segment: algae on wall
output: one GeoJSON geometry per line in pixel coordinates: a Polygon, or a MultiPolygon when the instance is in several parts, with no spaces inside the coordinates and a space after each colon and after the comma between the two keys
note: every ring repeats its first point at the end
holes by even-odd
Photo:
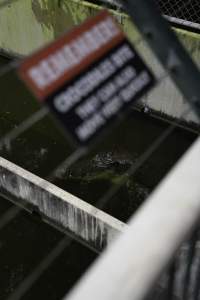
{"type": "MultiPolygon", "coordinates": [[[[37,48],[57,37],[64,32],[70,29],[75,25],[79,24],[87,18],[97,13],[102,7],[99,6],[86,1],[76,0],[20,0],[6,6],[0,12],[0,48],[6,49],[19,54],[27,54],[37,48]]],[[[178,36],[188,50],[194,50],[194,57],[199,61],[200,56],[199,52],[200,46],[200,35],[191,33],[183,30],[176,30],[178,36]]],[[[115,10],[109,10],[114,14],[128,36],[133,41],[138,41],[140,36],[136,28],[135,28],[127,15],[115,10]]]]}
{"type": "MultiPolygon", "coordinates": [[[[8,5],[0,11],[0,48],[21,55],[28,54],[39,47],[56,38],[64,32],[83,21],[90,16],[98,12],[102,8],[87,2],[72,0],[20,0],[8,5]]],[[[129,26],[126,25],[129,23],[127,17],[124,24],[125,30],[129,30],[129,26]]],[[[124,17],[117,13],[119,19],[123,24],[124,17]]],[[[134,30],[134,37],[136,34],[134,30]]]]}
{"type": "Polygon", "coordinates": [[[78,3],[72,1],[52,0],[20,0],[8,5],[0,11],[0,48],[12,53],[23,55],[29,54],[31,52],[56,38],[65,31],[71,28],[82,21],[90,15],[91,13],[90,9],[83,6],[78,3]]]}
{"type": "MultiPolygon", "coordinates": [[[[85,1],[75,0],[21,0],[9,5],[0,11],[0,48],[19,54],[27,54],[56,38],[64,32],[70,29],[74,26],[80,23],[90,16],[96,14],[102,7],[85,1]]],[[[185,101],[180,93],[169,78],[165,78],[148,96],[144,98],[139,102],[154,110],[174,118],[180,118],[188,105],[185,101]]],[[[111,10],[119,22],[130,39],[135,45],[140,54],[158,78],[162,77],[165,71],[150,50],[127,15],[118,11],[111,10]]],[[[176,30],[179,39],[190,52],[192,51],[194,60],[198,63],[200,62],[200,35],[181,30],[176,30]]],[[[189,122],[193,122],[197,123],[197,119],[192,111],[188,116],[183,119],[189,122]]]]}
{"type": "Polygon", "coordinates": [[[0,48],[12,53],[23,55],[28,54],[40,47],[56,38],[65,31],[68,30],[88,17],[92,13],[79,4],[70,1],[52,0],[20,0],[3,8],[0,12],[0,48]]]}
{"type": "Polygon", "coordinates": [[[53,38],[52,32],[48,28],[42,27],[40,23],[36,19],[32,9],[32,5],[34,1],[28,0],[21,0],[7,6],[0,11],[0,29],[1,27],[0,36],[0,47],[8,51],[13,52],[17,54],[25,54],[29,53],[40,46],[48,41],[53,38]]]}

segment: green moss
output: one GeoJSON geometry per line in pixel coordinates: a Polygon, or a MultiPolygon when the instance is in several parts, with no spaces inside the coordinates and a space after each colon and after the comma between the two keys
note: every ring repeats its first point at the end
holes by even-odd
{"type": "MultiPolygon", "coordinates": [[[[61,34],[75,25],[79,24],[89,17],[95,14],[102,9],[102,7],[86,1],[74,0],[20,0],[22,1],[17,1],[0,11],[0,26],[1,30],[0,35],[0,47],[21,54],[26,54],[41,46],[47,42],[60,36],[61,34]]],[[[191,33],[183,30],[176,30],[178,36],[188,50],[194,49],[194,56],[197,62],[199,60],[200,35],[191,33]]],[[[125,14],[115,10],[109,10],[116,17],[131,41],[137,41],[140,39],[140,35],[128,16],[125,14]]],[[[138,49],[146,55],[146,50],[142,51],[142,47],[138,49]]]]}

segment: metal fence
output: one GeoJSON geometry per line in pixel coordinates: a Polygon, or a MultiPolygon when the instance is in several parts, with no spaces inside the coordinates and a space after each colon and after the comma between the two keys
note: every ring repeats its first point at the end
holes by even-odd
{"type": "Polygon", "coordinates": [[[158,5],[162,13],[165,15],[176,18],[199,24],[200,22],[200,2],[197,0],[193,0],[187,1],[179,0],[173,1],[175,0],[155,0],[158,5]]]}
{"type": "MultiPolygon", "coordinates": [[[[96,199],[95,207],[104,208],[119,191],[136,173],[151,157],[167,139],[181,123],[183,119],[190,113],[195,112],[198,117],[200,115],[199,102],[199,72],[186,52],[178,42],[175,37],[157,14],[150,2],[127,1],[127,11],[132,17],[139,30],[142,35],[137,34],[132,40],[135,47],[140,51],[143,58],[152,70],[157,79],[157,84],[153,91],[150,91],[141,101],[143,112],[149,109],[147,100],[155,101],[157,99],[156,92],[163,85],[167,82],[167,96],[171,89],[175,90],[179,98],[179,93],[174,85],[175,82],[183,94],[180,102],[184,104],[179,116],[160,134],[146,147],[143,153],[137,158],[137,162],[128,166],[120,175],[117,185],[113,184],[109,189],[104,192],[102,196],[96,199]],[[156,57],[157,56],[163,65],[162,67],[156,57]],[[151,45],[151,51],[148,45],[151,45]]],[[[102,299],[118,299],[107,292],[112,291],[118,286],[123,291],[122,295],[127,293],[128,297],[123,297],[124,300],[129,298],[131,293],[135,291],[135,299],[140,299],[141,295],[137,296],[137,285],[145,295],[157,277],[159,272],[164,270],[175,251],[185,238],[185,234],[192,231],[192,226],[196,220],[198,213],[198,203],[197,199],[198,187],[198,179],[197,177],[193,187],[195,195],[191,194],[191,198],[195,203],[191,213],[187,215],[187,210],[190,206],[190,203],[181,207],[178,204],[174,215],[174,222],[169,234],[170,242],[166,240],[166,246],[163,247],[164,239],[159,228],[147,226],[151,231],[151,235],[149,240],[153,247],[154,243],[152,241],[158,240],[157,250],[161,251],[168,248],[167,256],[163,256],[161,262],[154,256],[151,261],[152,269],[148,268],[147,262],[143,267],[138,266],[146,277],[146,286],[140,286],[140,282],[136,280],[133,285],[131,280],[134,276],[132,268],[123,282],[118,282],[117,271],[113,276],[116,274],[114,286],[112,282],[112,276],[108,276],[108,280],[105,285],[101,286],[101,279],[105,281],[107,278],[100,271],[101,277],[91,275],[94,280],[97,278],[94,284],[100,284],[100,290],[105,294],[98,293],[98,289],[93,289],[92,299],[99,297],[102,299]],[[181,226],[180,222],[175,226],[177,222],[176,217],[181,221],[183,211],[180,209],[184,209],[184,226],[181,226]],[[160,244],[158,239],[157,230],[162,238],[160,244]],[[158,261],[157,268],[153,264],[158,261]],[[155,276],[150,277],[153,271],[155,276]],[[126,280],[132,285],[127,284],[126,280]],[[181,212],[179,216],[179,208],[181,212]]],[[[16,300],[24,297],[29,290],[38,281],[40,277],[62,253],[70,243],[69,239],[64,237],[30,273],[27,277],[22,280],[13,292],[8,299],[16,300]]],[[[18,141],[19,137],[29,130],[49,114],[48,109],[36,107],[33,108],[30,114],[23,116],[22,120],[16,122],[9,131],[5,131],[4,135],[0,139],[0,147],[6,151],[14,153],[13,158],[15,154],[15,142],[18,141]]],[[[198,252],[199,240],[195,237],[187,247],[186,256],[190,258],[186,261],[186,269],[184,272],[184,277],[182,281],[176,281],[175,270],[175,265],[172,266],[167,277],[167,283],[161,284],[162,290],[167,290],[168,299],[174,296],[174,292],[175,282],[181,282],[181,286],[180,299],[185,299],[187,293],[183,289],[189,288],[188,279],[194,275],[190,272],[193,260],[198,262],[199,256],[193,254],[198,252]]],[[[181,197],[187,195],[188,188],[192,188],[194,175],[198,177],[198,169],[195,169],[195,163],[197,155],[199,152],[199,143],[190,151],[185,162],[181,164],[181,175],[175,170],[175,174],[173,178],[169,197],[171,197],[177,182],[180,184],[178,191],[173,197],[177,196],[181,197]],[[182,178],[183,173],[187,184],[181,190],[182,178]],[[176,182],[176,177],[180,180],[176,182]],[[187,175],[189,176],[187,183],[187,175]]],[[[48,180],[54,178],[58,173],[68,169],[77,161],[88,154],[90,149],[80,148],[70,153],[66,146],[67,151],[64,153],[63,162],[56,161],[56,166],[49,171],[48,180]]],[[[3,215],[0,220],[0,230],[3,230],[5,226],[19,214],[19,208],[12,208],[3,215]]],[[[5,85],[9,72],[15,72],[15,68],[22,62],[18,60],[9,64],[5,68],[0,70],[0,76],[5,85]]],[[[139,238],[139,234],[141,224],[145,224],[144,220],[149,217],[149,225],[151,222],[151,217],[148,210],[144,214],[139,227],[136,226],[137,236],[141,243],[139,247],[143,247],[144,236],[149,232],[144,230],[143,237],[139,238]]],[[[119,257],[121,240],[116,247],[116,252],[109,254],[109,268],[112,274],[112,266],[116,261],[111,260],[113,253],[116,253],[115,259],[119,257]]],[[[126,240],[129,240],[132,248],[139,241],[130,240],[130,236],[134,233],[130,230],[122,240],[127,246],[126,251],[130,247],[126,240]]],[[[154,217],[159,217],[157,208],[163,209],[163,203],[158,201],[155,205],[147,204],[149,210],[153,209],[155,213],[154,217]]],[[[126,252],[122,252],[126,261],[124,266],[128,268],[134,261],[134,255],[126,256],[126,252]]],[[[171,224],[170,216],[166,217],[164,208],[163,217],[166,223],[162,223],[166,228],[165,235],[170,231],[166,229],[169,221],[169,228],[171,224]]],[[[161,185],[160,194],[157,195],[157,199],[161,199],[164,193],[166,198],[169,188],[168,184],[163,190],[161,185]]],[[[194,300],[199,291],[198,281],[199,275],[199,268],[197,269],[195,283],[195,295],[194,300]]],[[[177,198],[169,198],[170,205],[167,207],[168,201],[164,202],[166,209],[173,208],[173,201],[177,198]]],[[[143,252],[135,246],[141,264],[143,261],[143,252]]],[[[117,17],[122,24],[126,21],[125,17],[116,13],[117,17]]],[[[11,89],[8,89],[8,95],[4,94],[4,102],[10,97],[11,89]]],[[[25,202],[27,195],[27,188],[22,191],[25,202]]],[[[178,14],[179,10],[175,4],[176,17],[182,17],[178,14]]],[[[3,9],[8,2],[4,0],[0,6],[3,9]]],[[[169,13],[166,7],[161,7],[165,14],[169,13]]],[[[76,297],[84,298],[82,292],[76,297]]],[[[15,186],[15,181],[11,177],[11,182],[15,186]]],[[[148,250],[148,245],[144,244],[145,250],[148,250]]],[[[140,273],[138,273],[138,279],[141,280],[140,273]]],[[[30,96],[28,103],[32,101],[30,96]]],[[[138,109],[137,105],[132,109],[138,109]]],[[[199,128],[195,131],[199,134],[199,128]]],[[[150,260],[147,254],[146,259],[150,260]]],[[[50,149],[53,154],[54,149],[50,149]]],[[[80,242],[84,242],[75,237],[80,242]]],[[[87,285],[85,289],[87,295],[87,285]]],[[[156,253],[149,252],[151,255],[156,253]]],[[[194,48],[190,54],[193,54],[194,48]]],[[[2,183],[4,178],[2,174],[2,183]]],[[[103,272],[108,271],[105,268],[103,272]]],[[[173,209],[169,213],[173,213],[173,209]]],[[[135,224],[134,217],[133,224],[135,224]]]]}
{"type": "MultiPolygon", "coordinates": [[[[184,25],[184,26],[199,30],[200,18],[200,4],[198,0],[192,0],[187,1],[179,0],[173,1],[175,0],[155,0],[155,2],[158,8],[163,15],[167,17],[167,18],[170,22],[175,24],[178,26],[184,25]]],[[[89,0],[90,2],[95,3],[100,3],[119,9],[123,9],[123,4],[121,1],[117,0],[100,0],[96,1],[94,0],[89,0]]]]}

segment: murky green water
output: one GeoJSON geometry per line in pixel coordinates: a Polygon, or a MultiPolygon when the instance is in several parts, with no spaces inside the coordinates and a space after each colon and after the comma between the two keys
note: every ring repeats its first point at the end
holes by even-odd
{"type": "MultiPolygon", "coordinates": [[[[64,235],[38,219],[23,211],[5,227],[0,232],[0,300],[5,299],[16,290],[16,289],[23,281],[39,264],[59,242],[64,236],[64,235]]],[[[28,292],[22,299],[58,299],[62,298],[78,279],[96,257],[98,255],[77,242],[69,238],[69,245],[66,249],[44,273],[36,282],[28,292]]],[[[47,134],[41,133],[36,129],[16,140],[10,151],[1,150],[1,154],[27,168],[41,175],[46,175],[49,171],[55,165],[56,161],[51,165],[52,156],[56,155],[56,149],[62,149],[60,140],[55,140],[47,134]]],[[[20,122],[16,118],[12,118],[11,110],[16,109],[22,118],[27,112],[19,109],[17,101],[18,97],[14,92],[9,105],[5,98],[0,101],[1,105],[0,108],[1,112],[0,125],[1,136],[10,129],[15,127],[17,122],[20,122]]],[[[13,206],[10,202],[0,197],[0,219],[13,206]]],[[[9,80],[4,87],[6,92],[10,84],[12,87],[12,77],[9,76],[9,80]]],[[[6,58],[0,57],[0,61],[1,65],[8,63],[6,58]]],[[[22,103],[27,103],[28,99],[22,96],[22,103]]],[[[45,125],[39,124],[38,128],[43,128],[45,133],[45,125]]],[[[66,148],[61,155],[67,155],[66,148]]],[[[57,154],[62,153],[58,150],[57,154]]]]}
{"type": "MultiPolygon", "coordinates": [[[[0,299],[7,299],[8,295],[14,292],[17,286],[23,281],[60,241],[64,235],[35,218],[24,212],[22,212],[0,232],[0,299]]],[[[95,258],[97,255],[75,241],[71,241],[71,244],[66,249],[44,273],[35,283],[29,291],[22,299],[61,299],[79,278],[83,272],[95,258]]],[[[0,216],[9,209],[10,205],[8,201],[0,197],[0,216]]]]}
{"type": "MultiPolygon", "coordinates": [[[[124,122],[115,128],[99,143],[93,149],[88,156],[76,163],[64,172],[64,176],[55,180],[56,184],[70,192],[95,205],[107,190],[112,186],[118,184],[118,180],[123,173],[137,162],[140,156],[166,128],[168,124],[152,118],[145,114],[133,110],[124,122]]],[[[10,224],[0,231],[0,299],[6,299],[39,262],[43,259],[62,237],[63,235],[25,212],[21,212],[10,224]]],[[[177,128],[138,171],[126,183],[119,191],[102,209],[123,221],[127,220],[141,204],[152,190],[196,138],[195,134],[177,128]]],[[[10,149],[1,149],[0,155],[41,176],[45,177],[65,158],[73,151],[66,139],[55,126],[52,118],[47,117],[35,125],[27,132],[23,134],[12,143],[10,149]]],[[[97,255],[74,241],[66,250],[44,274],[24,297],[23,299],[60,299],[70,288],[97,255]]],[[[38,105],[12,72],[0,80],[4,99],[1,103],[0,112],[0,132],[1,136],[16,126],[27,116],[37,109],[38,105]]],[[[7,200],[0,198],[0,217],[11,205],[7,200]]]]}

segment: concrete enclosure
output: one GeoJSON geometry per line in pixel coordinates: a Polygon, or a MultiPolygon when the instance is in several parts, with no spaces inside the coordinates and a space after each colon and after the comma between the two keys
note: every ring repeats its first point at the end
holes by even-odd
{"type": "MultiPolygon", "coordinates": [[[[72,0],[65,0],[61,1],[53,0],[21,0],[7,6],[0,11],[0,48],[9,52],[22,55],[26,55],[47,43],[53,40],[63,33],[99,11],[101,7],[86,1],[72,0]]],[[[140,101],[140,105],[148,107],[160,115],[164,114],[167,117],[174,119],[182,118],[185,122],[198,124],[198,120],[192,111],[183,117],[183,113],[187,108],[187,103],[180,93],[167,76],[149,95],[140,101]]],[[[191,54],[193,58],[198,64],[200,61],[200,56],[199,52],[200,44],[200,35],[196,33],[192,33],[188,31],[176,29],[177,36],[191,54]]],[[[148,48],[144,41],[140,41],[136,46],[140,54],[153,70],[159,79],[165,71],[164,71],[157,60],[148,48]]],[[[134,42],[140,40],[140,35],[132,23],[127,15],[114,10],[111,10],[129,37],[134,42]]]]}

